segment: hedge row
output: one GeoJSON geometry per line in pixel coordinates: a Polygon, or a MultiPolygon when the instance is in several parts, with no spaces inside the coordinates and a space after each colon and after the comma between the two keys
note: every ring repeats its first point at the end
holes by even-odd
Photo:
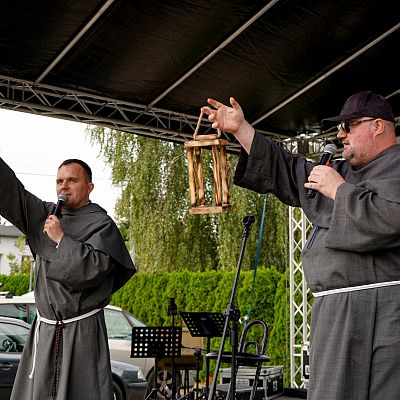
{"type": "MultiPolygon", "coordinates": [[[[219,271],[208,271],[206,272],[190,272],[147,274],[137,274],[122,288],[112,296],[111,304],[118,306],[131,313],[144,322],[147,326],[171,326],[171,318],[168,314],[169,299],[174,297],[179,311],[192,312],[220,312],[224,314],[230,299],[235,273],[219,271]]],[[[250,319],[260,319],[266,322],[270,332],[268,346],[268,354],[271,359],[271,365],[285,365],[285,383],[289,384],[289,311],[287,275],[279,273],[274,268],[258,270],[253,290],[253,271],[242,271],[240,277],[236,293],[235,304],[240,310],[241,320],[247,315],[250,308],[250,319]]],[[[212,349],[219,349],[220,339],[212,339],[211,344],[212,349]]],[[[175,319],[176,325],[182,325],[181,319],[175,319]]],[[[224,346],[229,350],[229,337],[224,346]]]]}
{"type": "Polygon", "coordinates": [[[0,291],[8,292],[15,296],[24,294],[29,291],[29,274],[20,274],[6,275],[0,274],[0,282],[1,286],[0,291]]]}
{"type": "MultiPolygon", "coordinates": [[[[188,272],[149,274],[139,273],[133,276],[129,282],[113,295],[111,303],[131,313],[144,322],[147,326],[171,326],[171,318],[168,314],[168,309],[170,298],[174,298],[179,311],[192,312],[219,312],[224,314],[230,299],[233,284],[235,277],[235,272],[210,271],[206,272],[188,272]]],[[[277,272],[274,268],[258,270],[253,289],[253,281],[254,275],[252,271],[241,271],[234,304],[240,309],[241,321],[250,312],[250,319],[260,319],[266,322],[270,332],[267,352],[271,360],[271,365],[285,365],[285,381],[288,382],[289,365],[288,360],[288,343],[289,325],[287,276],[277,272]]],[[[0,281],[3,285],[1,290],[10,292],[14,295],[20,295],[28,291],[29,283],[29,275],[0,275],[0,281]]],[[[212,339],[211,344],[212,349],[219,349],[219,339],[212,339]]],[[[175,325],[182,325],[180,318],[175,317],[175,325]]],[[[229,349],[229,337],[226,341],[226,348],[229,349]]]]}

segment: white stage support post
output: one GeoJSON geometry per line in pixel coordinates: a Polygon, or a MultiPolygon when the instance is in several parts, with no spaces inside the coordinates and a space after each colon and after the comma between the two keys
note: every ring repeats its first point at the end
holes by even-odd
{"type": "Polygon", "coordinates": [[[309,340],[310,330],[310,323],[309,325],[311,306],[308,301],[308,288],[303,274],[301,256],[302,249],[306,242],[307,234],[311,226],[302,209],[289,207],[289,237],[290,291],[290,374],[291,386],[295,388],[304,387],[305,385],[302,375],[302,361],[301,359],[302,343],[309,340]]]}

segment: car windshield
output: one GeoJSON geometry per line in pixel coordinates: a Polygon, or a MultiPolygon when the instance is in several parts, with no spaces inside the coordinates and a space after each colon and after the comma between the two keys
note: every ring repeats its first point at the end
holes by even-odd
{"type": "Polygon", "coordinates": [[[146,325],[139,320],[134,317],[130,314],[126,312],[124,312],[124,314],[129,321],[131,323],[132,327],[145,327],[146,325]]]}
{"type": "Polygon", "coordinates": [[[124,316],[123,313],[117,310],[105,309],[105,320],[107,328],[108,338],[111,339],[124,339],[129,340],[131,339],[132,327],[128,321],[124,316]]]}

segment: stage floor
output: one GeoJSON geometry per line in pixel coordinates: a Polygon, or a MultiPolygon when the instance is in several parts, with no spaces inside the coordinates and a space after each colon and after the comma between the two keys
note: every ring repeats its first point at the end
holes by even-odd
{"type": "MultiPolygon", "coordinates": [[[[282,394],[274,398],[278,400],[288,400],[307,399],[307,389],[285,388],[282,394]]],[[[251,390],[246,390],[245,392],[241,391],[237,392],[236,399],[239,400],[248,400],[251,390]]],[[[264,390],[258,390],[255,398],[261,400],[259,399],[265,400],[264,394],[264,390]]],[[[225,398],[226,390],[225,391],[222,392],[223,395],[219,398],[225,398]]],[[[226,389],[229,387],[229,384],[226,384],[226,389]]],[[[225,385],[219,385],[220,387],[225,385]]],[[[219,392],[221,395],[221,391],[219,392]]]]}
{"type": "Polygon", "coordinates": [[[283,394],[277,397],[276,399],[283,400],[305,399],[307,398],[307,390],[303,389],[285,388],[283,394]]]}
{"type": "MultiPolygon", "coordinates": [[[[274,398],[278,400],[290,400],[307,399],[307,389],[285,388],[282,394],[274,398]]],[[[237,392],[236,398],[239,400],[243,400],[248,399],[250,394],[250,389],[244,396],[242,391],[241,393],[237,392]]],[[[256,395],[256,398],[265,400],[265,397],[263,397],[264,392],[260,395],[256,395]]],[[[198,400],[209,400],[203,395],[199,396],[198,400]]],[[[191,393],[193,397],[188,397],[188,399],[193,400],[196,398],[194,393],[191,393]]],[[[225,398],[226,391],[224,391],[224,395],[218,398],[225,398]]],[[[229,387],[229,383],[224,386],[229,387]]],[[[223,386],[222,384],[218,386],[223,386]]],[[[259,391],[256,392],[259,393],[259,391]]]]}

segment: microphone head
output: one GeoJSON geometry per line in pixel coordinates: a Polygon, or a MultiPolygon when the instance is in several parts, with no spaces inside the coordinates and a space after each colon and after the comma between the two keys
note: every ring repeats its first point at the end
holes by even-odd
{"type": "Polygon", "coordinates": [[[325,145],[324,149],[324,153],[328,153],[333,155],[335,154],[337,150],[337,146],[334,144],[329,144],[325,145]]]}
{"type": "Polygon", "coordinates": [[[64,203],[68,200],[68,196],[64,194],[60,194],[58,197],[58,201],[64,203]]]}
{"type": "Polygon", "coordinates": [[[249,225],[255,222],[255,217],[253,216],[245,216],[242,222],[244,223],[242,224],[249,225]]]}

